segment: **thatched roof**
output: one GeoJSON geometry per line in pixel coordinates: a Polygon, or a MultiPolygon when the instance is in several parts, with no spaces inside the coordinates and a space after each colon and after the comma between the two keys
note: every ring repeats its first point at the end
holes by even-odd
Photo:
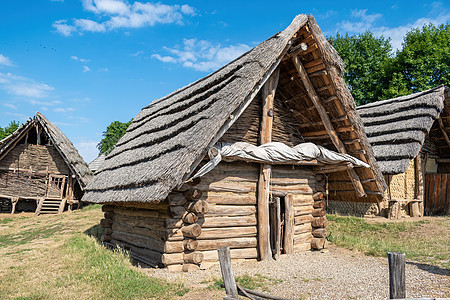
{"type": "Polygon", "coordinates": [[[105,154],[101,154],[92,161],[89,164],[89,169],[93,172],[94,172],[99,169],[101,165],[102,165],[104,161],[106,156],[105,154]]]}
{"type": "Polygon", "coordinates": [[[422,148],[426,137],[435,121],[439,116],[444,106],[444,97],[445,87],[441,86],[429,90],[401,97],[375,102],[358,107],[357,111],[363,120],[367,136],[374,152],[378,164],[384,174],[397,174],[405,172],[409,165],[409,161],[418,155],[422,148]]]}
{"type": "MultiPolygon", "coordinates": [[[[303,29],[307,34],[309,40],[325,65],[326,71],[320,71],[328,77],[323,80],[318,75],[313,81],[317,88],[332,81],[333,86],[326,89],[325,93],[332,91],[338,101],[328,104],[331,108],[338,104],[342,110],[349,111],[348,117],[333,120],[337,126],[350,126],[355,130],[360,148],[368,150],[360,158],[373,166],[373,170],[367,170],[369,178],[374,178],[378,187],[384,184],[381,174],[374,165],[374,159],[366,138],[362,130],[362,123],[354,110],[354,102],[342,79],[335,81],[334,76],[341,76],[343,64],[337,53],[326,41],[312,16],[300,15],[282,32],[278,33],[219,70],[150,104],[137,115],[112,152],[108,155],[86,190],[83,201],[100,203],[115,202],[158,202],[164,200],[170,191],[181,186],[205,156],[208,149],[216,143],[256,96],[263,85],[277,67],[289,67],[295,71],[292,60],[282,61],[286,56],[290,47],[301,42],[299,30],[303,29]]],[[[325,130],[317,124],[318,113],[310,109],[304,114],[311,114],[310,119],[315,130],[325,130]]],[[[287,88],[302,81],[286,73],[288,83],[283,83],[287,88]]],[[[311,101],[303,103],[304,94],[297,94],[301,103],[310,105],[311,101]]],[[[330,142],[329,136],[322,137],[330,142]]],[[[280,77],[280,85],[284,79],[280,77]]]]}
{"type": "Polygon", "coordinates": [[[29,120],[15,131],[13,134],[0,141],[0,154],[2,154],[6,151],[9,151],[10,146],[14,145],[15,141],[23,137],[24,133],[30,128],[39,123],[45,131],[49,137],[49,138],[68,166],[70,170],[74,173],[82,190],[92,178],[92,173],[86,163],[80,155],[75,147],[69,139],[61,132],[59,128],[44,117],[41,113],[37,112],[35,117],[29,120]]]}

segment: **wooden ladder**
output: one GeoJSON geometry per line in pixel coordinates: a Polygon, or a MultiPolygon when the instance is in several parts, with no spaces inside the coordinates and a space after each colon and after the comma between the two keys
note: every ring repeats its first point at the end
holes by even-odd
{"type": "Polygon", "coordinates": [[[58,214],[63,213],[66,202],[66,198],[61,199],[55,198],[41,198],[35,213],[36,215],[45,214],[58,214]]]}

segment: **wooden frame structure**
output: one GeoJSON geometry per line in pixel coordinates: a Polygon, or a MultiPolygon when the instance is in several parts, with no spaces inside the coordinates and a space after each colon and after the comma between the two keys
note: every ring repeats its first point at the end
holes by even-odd
{"type": "Polygon", "coordinates": [[[334,176],[345,185],[342,197],[377,203],[381,201],[385,182],[377,167],[352,98],[342,78],[343,64],[336,51],[329,45],[312,16],[300,15],[282,32],[278,33],[219,70],[143,108],[116,147],[107,157],[88,186],[83,201],[104,204],[105,217],[101,224],[105,229],[104,242],[130,249],[135,259],[145,264],[187,271],[207,266],[217,261],[217,248],[230,245],[232,258],[257,259],[276,259],[283,254],[323,248],[325,244],[326,224],[324,195],[327,191],[327,178],[334,176]],[[211,171],[199,179],[187,180],[208,160],[207,151],[218,143],[230,143],[245,142],[256,146],[273,141],[292,146],[305,142],[313,142],[334,151],[350,154],[369,164],[371,168],[355,168],[350,164],[327,165],[314,160],[301,162],[295,165],[247,163],[243,161],[221,162],[211,171]]]}
{"type": "Polygon", "coordinates": [[[92,173],[73,145],[59,129],[38,112],[35,117],[29,120],[12,134],[0,142],[0,185],[1,211],[14,213],[19,202],[35,201],[36,214],[45,213],[62,213],[67,203],[71,209],[73,205],[78,205],[87,182],[92,177],[92,173]]]}

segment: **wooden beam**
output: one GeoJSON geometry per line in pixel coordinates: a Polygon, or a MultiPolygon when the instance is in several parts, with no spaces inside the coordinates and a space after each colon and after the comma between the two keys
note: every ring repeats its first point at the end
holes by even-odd
{"type": "Polygon", "coordinates": [[[450,139],[447,133],[446,132],[445,127],[441,118],[438,119],[439,126],[445,139],[448,146],[450,147],[450,139]]]}
{"type": "MultiPolygon", "coordinates": [[[[321,118],[325,128],[333,143],[337,150],[341,153],[347,153],[344,144],[340,139],[336,132],[325,109],[321,103],[320,99],[315,90],[303,65],[298,56],[292,58],[295,66],[302,80],[304,86],[311,100],[317,109],[318,113],[321,118]]],[[[366,196],[364,189],[360,181],[359,177],[353,169],[348,169],[348,173],[356,191],[356,194],[360,197],[366,196]]]]}
{"type": "MultiPolygon", "coordinates": [[[[272,259],[270,240],[269,205],[271,166],[267,164],[261,164],[258,182],[257,201],[258,223],[258,243],[260,258],[262,260],[272,259]]],[[[271,142],[272,138],[273,112],[273,103],[278,82],[279,76],[279,67],[272,74],[262,89],[262,96],[263,104],[262,117],[260,131],[260,144],[262,145],[271,142]]]]}

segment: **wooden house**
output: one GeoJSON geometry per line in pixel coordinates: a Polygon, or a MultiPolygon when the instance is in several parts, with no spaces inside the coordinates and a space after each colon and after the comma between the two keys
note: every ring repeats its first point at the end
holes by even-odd
{"type": "Polygon", "coordinates": [[[350,93],[342,78],[343,64],[336,51],[329,45],[312,16],[298,15],[284,31],[278,33],[217,71],[150,104],[137,115],[114,149],[107,157],[87,187],[82,201],[104,204],[105,217],[100,224],[105,228],[103,239],[107,244],[118,245],[130,250],[135,259],[145,264],[187,271],[217,261],[217,248],[230,245],[232,259],[266,259],[290,253],[324,248],[326,232],[325,196],[327,178],[336,182],[330,185],[338,199],[352,198],[375,203],[382,200],[384,180],[377,167],[350,93]],[[368,164],[365,168],[350,161],[330,164],[321,159],[289,160],[287,152],[255,154],[271,142],[276,142],[274,147],[286,149],[305,142],[312,142],[323,147],[316,151],[322,153],[327,149],[355,161],[354,157],[368,164]],[[236,153],[230,154],[207,173],[202,173],[209,162],[208,151],[213,162],[227,151],[219,145],[228,145],[234,150],[249,150],[246,158],[239,158],[236,153]],[[284,159],[272,163],[268,160],[284,155],[284,159]],[[258,160],[264,154],[270,158],[258,160]],[[204,176],[196,177],[199,171],[204,176]]]}
{"type": "Polygon", "coordinates": [[[367,135],[382,173],[388,186],[385,196],[386,201],[384,206],[389,209],[391,217],[397,218],[402,215],[422,216],[425,210],[425,214],[449,214],[450,206],[450,100],[449,87],[440,86],[429,90],[405,96],[372,103],[358,107],[357,111],[363,120],[367,135]]]}
{"type": "Polygon", "coordinates": [[[34,211],[38,214],[51,213],[62,213],[67,206],[70,210],[74,205],[78,205],[87,183],[91,178],[92,174],[87,165],[74,146],[58,127],[47,120],[41,113],[37,112],[35,117],[29,120],[9,136],[0,141],[0,204],[1,212],[34,211]]]}

